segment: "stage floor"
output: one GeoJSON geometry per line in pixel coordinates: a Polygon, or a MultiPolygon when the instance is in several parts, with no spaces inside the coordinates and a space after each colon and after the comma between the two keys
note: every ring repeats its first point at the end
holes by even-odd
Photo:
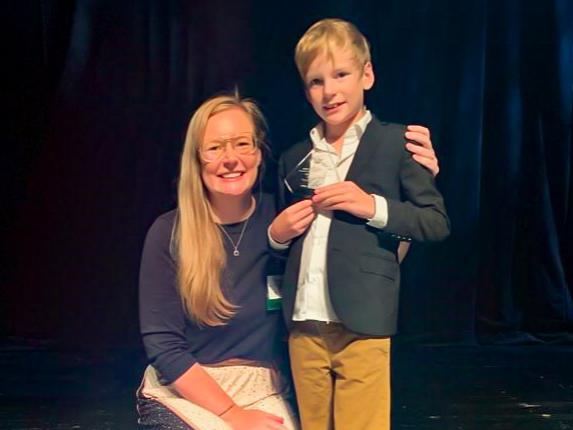
{"type": "MultiPolygon", "coordinates": [[[[393,354],[393,429],[440,430],[556,430],[573,429],[573,347],[556,345],[500,346],[430,345],[395,344],[393,354]]],[[[62,350],[47,342],[12,340],[0,344],[0,364],[2,371],[0,382],[0,429],[21,430],[41,429],[74,430],[128,430],[137,429],[134,396],[145,363],[140,350],[132,349],[101,351],[62,350]]]]}

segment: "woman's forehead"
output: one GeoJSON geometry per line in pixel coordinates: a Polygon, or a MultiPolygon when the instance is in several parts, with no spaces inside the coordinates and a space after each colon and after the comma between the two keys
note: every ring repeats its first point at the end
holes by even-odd
{"type": "Polygon", "coordinates": [[[214,140],[222,140],[247,135],[253,135],[254,129],[253,123],[249,115],[241,109],[237,108],[233,108],[218,113],[210,117],[206,125],[204,139],[205,141],[214,140]]]}

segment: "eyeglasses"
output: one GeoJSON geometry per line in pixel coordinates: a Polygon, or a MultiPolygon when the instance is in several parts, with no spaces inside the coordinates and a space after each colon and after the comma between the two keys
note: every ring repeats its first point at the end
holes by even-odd
{"type": "Polygon", "coordinates": [[[238,137],[212,141],[205,144],[199,151],[201,159],[207,163],[216,161],[220,159],[228,148],[230,147],[235,154],[244,155],[251,155],[255,153],[258,148],[252,136],[238,136],[238,137]]]}

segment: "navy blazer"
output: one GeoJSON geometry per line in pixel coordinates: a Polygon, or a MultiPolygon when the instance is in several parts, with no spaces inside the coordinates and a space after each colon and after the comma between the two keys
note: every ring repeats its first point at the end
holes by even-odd
{"type": "MultiPolygon", "coordinates": [[[[404,126],[398,124],[382,123],[374,117],[365,130],[345,180],[354,182],[366,192],[383,196],[388,201],[388,225],[382,230],[367,225],[367,221],[342,211],[334,211],[328,236],[326,272],[331,302],[334,310],[344,325],[353,332],[374,336],[388,336],[396,333],[399,297],[400,273],[397,257],[397,250],[400,240],[437,241],[445,239],[449,234],[449,221],[441,194],[436,188],[431,172],[414,161],[410,153],[405,149],[404,126]]],[[[287,325],[291,325],[304,235],[294,239],[291,244],[283,282],[283,310],[287,325]]],[[[306,140],[285,151],[279,162],[279,176],[281,181],[312,148],[311,140],[306,140]]],[[[282,209],[294,202],[294,198],[281,185],[279,195],[279,203],[282,209]]]]}

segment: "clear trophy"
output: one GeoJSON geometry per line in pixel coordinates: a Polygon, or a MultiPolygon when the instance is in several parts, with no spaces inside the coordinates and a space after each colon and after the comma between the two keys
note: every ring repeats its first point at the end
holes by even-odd
{"type": "Polygon", "coordinates": [[[309,198],[313,195],[315,189],[328,184],[340,182],[334,160],[335,155],[329,152],[313,149],[301,159],[293,169],[288,173],[284,179],[285,188],[294,196],[295,200],[299,200],[309,198]]]}

